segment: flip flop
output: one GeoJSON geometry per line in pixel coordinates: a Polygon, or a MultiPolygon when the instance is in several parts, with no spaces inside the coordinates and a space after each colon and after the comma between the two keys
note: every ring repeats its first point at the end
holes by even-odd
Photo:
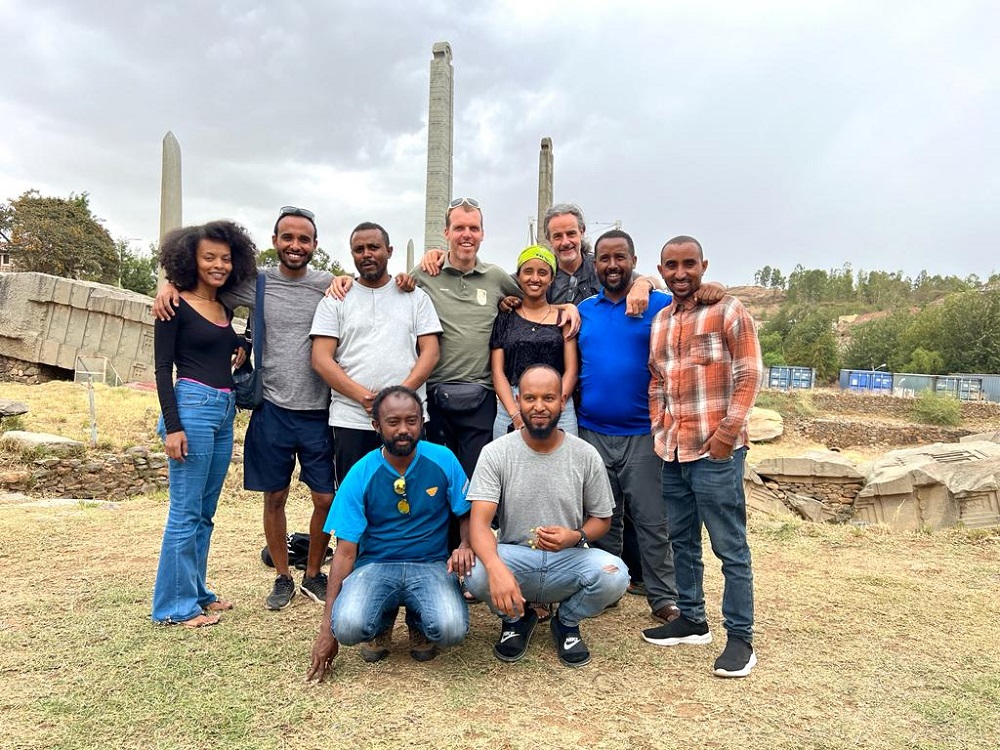
{"type": "Polygon", "coordinates": [[[202,608],[204,612],[220,612],[232,610],[234,609],[234,603],[221,599],[217,599],[202,608]]]}
{"type": "Polygon", "coordinates": [[[221,616],[217,615],[211,616],[203,614],[178,623],[173,623],[187,628],[194,629],[217,625],[221,620],[221,616]]]}

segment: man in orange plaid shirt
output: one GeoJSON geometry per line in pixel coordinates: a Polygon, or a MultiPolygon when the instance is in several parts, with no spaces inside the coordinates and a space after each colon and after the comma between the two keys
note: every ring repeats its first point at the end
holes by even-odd
{"type": "Polygon", "coordinates": [[[661,252],[660,273],[673,295],[673,302],[656,315],[651,328],[649,405],[655,451],[662,459],[662,487],[669,525],[681,617],[663,626],[643,630],[643,639],[656,645],[707,644],[713,639],[706,618],[703,586],[702,523],[707,528],[714,553],[721,560],[724,583],[722,609],[728,644],[715,663],[714,674],[721,677],[746,677],[758,662],[753,649],[753,577],[747,537],[743,471],[748,442],[746,424],[764,374],[755,323],[738,299],[727,295],[716,305],[702,306],[693,300],[708,264],[698,240],[682,235],[668,241],[661,252]]]}

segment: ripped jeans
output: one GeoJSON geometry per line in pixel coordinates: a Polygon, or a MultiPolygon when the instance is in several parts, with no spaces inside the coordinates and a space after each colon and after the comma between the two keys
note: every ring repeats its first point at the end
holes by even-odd
{"type": "MultiPolygon", "coordinates": [[[[514,544],[497,544],[498,555],[517,580],[522,596],[529,602],[559,603],[559,619],[566,626],[577,626],[582,619],[597,616],[608,606],[622,597],[630,581],[627,567],[620,558],[595,548],[572,548],[551,552],[514,544]]],[[[465,578],[467,589],[493,609],[489,589],[489,579],[485,568],[478,558],[471,574],[465,578]]]]}

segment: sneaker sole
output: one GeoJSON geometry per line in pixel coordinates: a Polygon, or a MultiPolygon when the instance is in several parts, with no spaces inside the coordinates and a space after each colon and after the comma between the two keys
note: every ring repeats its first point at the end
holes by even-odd
{"type": "Polygon", "coordinates": [[[713,674],[719,677],[726,678],[739,678],[748,676],[757,663],[757,658],[755,653],[751,653],[750,658],[747,663],[742,669],[733,671],[717,668],[713,669],[713,674]]]}
{"type": "Polygon", "coordinates": [[[713,639],[711,632],[701,635],[692,635],[679,637],[657,638],[648,637],[644,632],[641,637],[647,642],[654,645],[670,647],[680,645],[706,645],[711,643],[713,639]]]}
{"type": "Polygon", "coordinates": [[[289,606],[295,594],[294,589],[289,597],[289,599],[282,604],[278,605],[274,605],[269,601],[265,600],[265,608],[270,611],[280,611],[289,606]]]}
{"type": "Polygon", "coordinates": [[[591,656],[588,656],[585,660],[577,662],[571,662],[564,659],[562,657],[558,657],[561,664],[564,666],[571,668],[580,668],[590,664],[592,660],[591,656]]]}
{"type": "Polygon", "coordinates": [[[299,586],[299,591],[304,595],[310,599],[315,603],[325,606],[325,599],[321,599],[308,589],[302,586],[299,586]]]}
{"type": "Polygon", "coordinates": [[[538,624],[538,620],[537,619],[525,636],[525,645],[523,649],[519,654],[512,656],[505,655],[499,652],[494,644],[493,651],[497,659],[506,663],[514,663],[520,661],[526,654],[530,645],[531,638],[538,624]]]}

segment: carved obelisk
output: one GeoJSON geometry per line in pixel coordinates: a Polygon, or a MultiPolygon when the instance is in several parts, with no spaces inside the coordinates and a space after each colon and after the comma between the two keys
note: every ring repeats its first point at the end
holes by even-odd
{"type": "MultiPolygon", "coordinates": [[[[168,131],[163,139],[162,150],[161,183],[160,214],[160,224],[159,241],[161,242],[167,233],[182,226],[182,200],[181,155],[179,143],[172,132],[168,131]]],[[[163,268],[159,269],[157,288],[162,285],[165,279],[163,268]]]]}
{"type": "Polygon", "coordinates": [[[406,267],[405,269],[407,273],[413,268],[414,262],[414,242],[412,238],[408,240],[406,251],[406,267]]]}
{"type": "Polygon", "coordinates": [[[544,217],[546,212],[553,204],[553,183],[554,155],[552,149],[552,142],[549,136],[541,139],[539,162],[538,199],[538,209],[536,225],[536,242],[546,244],[544,233],[544,217]]]}
{"type": "Polygon", "coordinates": [[[430,72],[428,118],[427,173],[426,185],[424,250],[433,247],[443,247],[444,216],[452,196],[453,138],[453,99],[454,95],[452,57],[449,42],[438,42],[433,45],[430,72]]]}

